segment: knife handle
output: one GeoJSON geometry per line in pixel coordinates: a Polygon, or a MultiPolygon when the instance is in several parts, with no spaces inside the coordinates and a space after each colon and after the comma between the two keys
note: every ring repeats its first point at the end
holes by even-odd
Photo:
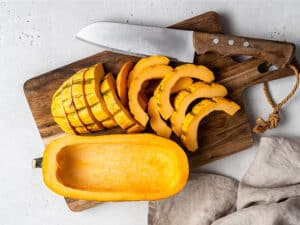
{"type": "Polygon", "coordinates": [[[291,43],[259,39],[244,37],[233,36],[231,35],[215,34],[200,32],[194,32],[193,38],[194,46],[195,50],[197,54],[203,54],[207,52],[217,52],[222,55],[226,56],[235,55],[244,55],[251,56],[265,60],[272,64],[277,66],[282,67],[289,63],[293,57],[295,49],[295,45],[291,43]]]}

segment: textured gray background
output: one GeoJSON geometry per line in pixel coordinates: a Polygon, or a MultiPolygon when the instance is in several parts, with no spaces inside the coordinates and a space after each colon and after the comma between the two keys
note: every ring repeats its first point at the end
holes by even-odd
{"type": "MultiPolygon", "coordinates": [[[[281,40],[288,40],[300,44],[300,28],[299,24],[300,16],[300,1],[278,1],[264,0],[242,1],[211,0],[193,1],[174,0],[170,1],[140,0],[70,1],[62,0],[53,2],[37,0],[29,1],[0,1],[0,141],[1,145],[0,150],[0,222],[4,225],[13,225],[17,224],[28,225],[94,224],[109,225],[142,225],[147,223],[147,202],[123,203],[108,203],[80,213],[71,213],[66,207],[64,200],[46,189],[42,182],[41,171],[31,169],[31,159],[42,154],[43,146],[37,129],[24,96],[22,88],[24,81],[34,76],[100,51],[98,47],[92,46],[74,39],[74,34],[81,28],[90,23],[102,20],[107,20],[159,26],[166,26],[212,9],[223,15],[227,31],[234,34],[281,40]]],[[[255,153],[255,147],[200,168],[205,171],[213,171],[240,179],[245,172],[255,153]]],[[[299,116],[300,106],[300,93],[298,93],[291,103],[284,110],[282,123],[278,129],[267,133],[288,136],[300,136],[300,120],[299,116]]],[[[266,116],[270,110],[263,96],[261,84],[248,90],[245,96],[251,122],[259,115],[266,116]]],[[[273,82],[271,88],[277,100],[289,91],[293,83],[293,77],[273,82]]]]}

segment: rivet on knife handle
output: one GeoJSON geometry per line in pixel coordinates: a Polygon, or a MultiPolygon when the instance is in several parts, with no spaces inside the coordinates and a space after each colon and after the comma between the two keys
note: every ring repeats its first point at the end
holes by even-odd
{"type": "Polygon", "coordinates": [[[252,38],[233,36],[218,34],[214,34],[198,32],[194,32],[194,46],[197,54],[203,54],[207,52],[217,52],[222,55],[246,55],[256,57],[267,61],[279,67],[283,67],[290,62],[294,55],[295,48],[294,44],[286,42],[282,42],[252,38]]]}

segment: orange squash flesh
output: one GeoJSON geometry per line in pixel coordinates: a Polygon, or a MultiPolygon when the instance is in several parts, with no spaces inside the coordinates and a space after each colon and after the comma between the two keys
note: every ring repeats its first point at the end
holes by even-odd
{"type": "Polygon", "coordinates": [[[129,106],[130,110],[134,117],[141,125],[145,127],[147,124],[149,118],[147,114],[140,105],[138,100],[138,96],[144,82],[145,82],[152,79],[160,79],[164,77],[167,73],[173,71],[172,67],[165,65],[153,65],[155,66],[150,66],[141,71],[131,82],[128,93],[129,101],[129,106]]]}
{"type": "Polygon", "coordinates": [[[127,89],[127,80],[129,73],[132,68],[134,64],[132,61],[128,61],[122,66],[117,76],[116,81],[116,86],[118,94],[119,97],[123,105],[126,106],[128,103],[128,99],[127,94],[128,96],[127,89]]]}
{"type": "Polygon", "coordinates": [[[195,82],[189,87],[184,90],[183,90],[176,95],[174,102],[174,106],[175,110],[172,115],[170,119],[172,127],[172,129],[179,138],[181,134],[182,124],[188,108],[191,103],[197,99],[204,98],[223,97],[227,95],[227,91],[225,87],[217,83],[207,84],[203,82],[195,82]]]}
{"type": "Polygon", "coordinates": [[[171,94],[177,93],[178,92],[187,88],[193,84],[193,79],[189,77],[185,77],[180,79],[176,82],[176,83],[171,89],[171,94]]]}
{"type": "Polygon", "coordinates": [[[189,64],[185,64],[183,65],[177,66],[174,70],[164,77],[157,88],[155,89],[154,96],[156,97],[156,101],[158,105],[160,113],[165,120],[169,119],[169,118],[172,114],[174,110],[171,104],[170,100],[171,90],[178,80],[184,77],[188,77],[198,79],[209,83],[213,81],[214,79],[214,73],[204,66],[198,65],[189,64]]]}
{"type": "Polygon", "coordinates": [[[203,118],[209,114],[214,111],[223,111],[232,116],[241,108],[234,102],[226,99],[222,97],[217,97],[215,98],[202,100],[201,102],[194,106],[191,112],[187,114],[183,122],[181,136],[181,140],[185,147],[190,151],[196,151],[198,148],[198,128],[199,124],[203,118]]]}
{"type": "Polygon", "coordinates": [[[121,135],[83,136],[76,136],[72,135],[59,138],[51,142],[46,148],[44,152],[43,163],[42,169],[44,182],[50,189],[60,195],[67,197],[86,200],[105,201],[155,200],[169,197],[180,191],[185,185],[187,181],[189,171],[188,160],[183,150],[174,142],[164,138],[149,134],[135,134],[133,135],[123,134],[121,135]]]}

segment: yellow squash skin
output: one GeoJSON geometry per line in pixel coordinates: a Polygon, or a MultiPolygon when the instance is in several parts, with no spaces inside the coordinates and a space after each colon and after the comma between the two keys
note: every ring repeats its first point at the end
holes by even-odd
{"type": "Polygon", "coordinates": [[[159,112],[158,109],[155,97],[151,97],[148,104],[148,113],[150,117],[150,123],[151,127],[155,132],[157,135],[168,138],[171,136],[172,130],[167,124],[161,117],[159,112]]]}
{"type": "Polygon", "coordinates": [[[44,152],[42,169],[44,182],[48,188],[60,195],[71,198],[87,200],[104,201],[125,201],[148,200],[156,200],[169,197],[179,192],[185,185],[188,179],[189,169],[188,161],[184,151],[174,142],[164,138],[150,134],[124,134],[120,135],[82,136],[69,135],[57,139],[48,144],[44,152]]]}
{"type": "Polygon", "coordinates": [[[207,67],[199,65],[188,64],[184,64],[177,67],[171,72],[164,77],[158,86],[155,90],[154,95],[156,99],[157,105],[158,103],[160,113],[165,120],[169,119],[169,118],[172,114],[174,110],[171,104],[170,99],[171,90],[178,80],[184,77],[188,77],[198,79],[208,83],[212,82],[214,80],[214,76],[213,72],[208,69],[207,67]]]}
{"type": "Polygon", "coordinates": [[[53,117],[54,120],[58,125],[65,133],[72,134],[76,134],[76,130],[71,126],[70,122],[67,117],[63,108],[62,99],[60,95],[61,91],[61,86],[55,93],[52,98],[51,105],[51,113],[53,117]]]}
{"type": "Polygon", "coordinates": [[[227,89],[223,86],[219,84],[215,83],[209,84],[202,82],[196,82],[194,83],[184,90],[180,91],[176,96],[174,102],[174,106],[175,110],[172,115],[170,119],[172,129],[179,138],[181,134],[182,124],[188,108],[191,103],[196,100],[202,98],[204,98],[223,97],[227,95],[227,89]]]}
{"type": "Polygon", "coordinates": [[[88,69],[85,73],[84,76],[85,82],[84,89],[84,93],[86,100],[86,101],[92,112],[94,116],[104,127],[108,128],[112,128],[117,126],[117,124],[114,119],[113,117],[107,108],[102,96],[100,94],[99,88],[101,80],[102,80],[104,76],[104,72],[103,65],[101,64],[96,64],[88,69]]]}
{"type": "MultiPolygon", "coordinates": [[[[80,118],[74,104],[72,97],[72,88],[73,82],[72,77],[71,77],[62,84],[62,88],[60,93],[62,100],[62,104],[67,117],[70,122],[71,126],[76,130],[76,133],[81,134],[86,134],[91,132],[88,129],[84,124],[80,118]]],[[[81,70],[76,73],[84,73],[85,70],[81,70]]]]}
{"type": "Polygon", "coordinates": [[[116,81],[116,86],[117,92],[122,104],[125,106],[127,106],[128,102],[128,96],[127,89],[128,91],[127,84],[127,79],[129,75],[129,73],[134,65],[135,64],[131,61],[128,61],[122,66],[117,76],[116,81]]]}
{"type": "Polygon", "coordinates": [[[139,103],[138,98],[140,90],[141,91],[143,83],[149,80],[154,79],[160,79],[164,77],[165,75],[173,70],[173,68],[169,66],[165,65],[153,65],[155,66],[150,66],[142,70],[131,82],[128,93],[129,102],[129,106],[130,110],[134,117],[141,125],[145,127],[147,125],[149,118],[147,114],[143,109],[139,103]]]}
{"type": "Polygon", "coordinates": [[[137,133],[145,129],[131,116],[131,115],[128,111],[122,104],[120,100],[118,99],[116,91],[115,81],[113,75],[110,73],[106,75],[106,76],[102,82],[100,90],[105,102],[108,109],[113,116],[115,120],[119,125],[121,128],[127,131],[127,133],[137,133]]]}
{"type": "Polygon", "coordinates": [[[128,87],[130,87],[132,80],[134,80],[137,75],[144,69],[150,66],[157,65],[168,65],[170,60],[167,57],[163,56],[152,56],[144,58],[143,58],[138,61],[131,72],[130,73],[128,79],[128,87]]]}
{"type": "Polygon", "coordinates": [[[182,129],[181,140],[185,147],[190,151],[196,151],[198,148],[198,126],[202,119],[210,113],[214,111],[223,111],[232,116],[240,109],[239,105],[232,101],[226,99],[222,97],[217,97],[215,98],[202,100],[201,102],[194,106],[191,112],[187,114],[183,122],[182,129]]]}
{"type": "Polygon", "coordinates": [[[74,104],[74,106],[77,112],[79,117],[88,130],[92,132],[96,132],[102,130],[103,130],[103,126],[96,119],[92,113],[90,108],[88,105],[84,96],[84,83],[85,85],[84,76],[86,70],[82,73],[75,73],[72,77],[72,97],[74,104]]]}

